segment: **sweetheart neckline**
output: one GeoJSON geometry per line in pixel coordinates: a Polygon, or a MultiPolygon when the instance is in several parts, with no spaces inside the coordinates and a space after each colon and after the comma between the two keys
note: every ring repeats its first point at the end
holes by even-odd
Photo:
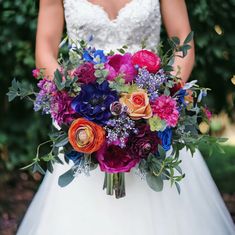
{"type": "Polygon", "coordinates": [[[118,22],[120,18],[122,13],[131,6],[133,5],[136,0],[131,0],[124,5],[124,6],[119,9],[115,18],[111,19],[109,14],[104,8],[104,7],[98,4],[95,4],[91,2],[88,0],[84,0],[84,2],[85,2],[90,5],[90,6],[95,7],[101,11],[102,11],[106,18],[109,22],[114,24],[118,22]]]}

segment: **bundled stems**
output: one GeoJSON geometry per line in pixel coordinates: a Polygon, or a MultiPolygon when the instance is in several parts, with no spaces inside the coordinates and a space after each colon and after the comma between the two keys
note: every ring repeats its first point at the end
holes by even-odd
{"type": "Polygon", "coordinates": [[[113,195],[115,192],[115,197],[118,199],[123,197],[126,195],[125,190],[125,173],[105,173],[105,175],[103,189],[107,189],[106,190],[107,195],[113,195]]]}

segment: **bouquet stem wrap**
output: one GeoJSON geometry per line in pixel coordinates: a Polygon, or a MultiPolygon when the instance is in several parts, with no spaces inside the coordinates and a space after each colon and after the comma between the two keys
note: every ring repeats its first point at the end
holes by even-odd
{"type": "Polygon", "coordinates": [[[118,199],[126,196],[125,187],[125,173],[105,173],[105,175],[103,189],[106,189],[106,194],[109,195],[113,195],[115,192],[115,197],[118,199]]]}

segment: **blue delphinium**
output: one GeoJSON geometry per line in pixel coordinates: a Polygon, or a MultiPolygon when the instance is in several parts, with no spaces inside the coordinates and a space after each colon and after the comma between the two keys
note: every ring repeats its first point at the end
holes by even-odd
{"type": "Polygon", "coordinates": [[[186,106],[185,99],[186,94],[187,96],[187,91],[183,89],[181,89],[177,92],[176,97],[179,104],[180,104],[179,108],[181,111],[182,107],[181,107],[183,104],[184,108],[186,106]]]}
{"type": "Polygon", "coordinates": [[[89,50],[85,50],[83,54],[83,60],[96,64],[106,63],[105,62],[107,61],[107,57],[105,55],[103,50],[87,49],[89,50]]]}
{"type": "Polygon", "coordinates": [[[73,150],[70,152],[65,154],[65,155],[68,159],[73,161],[74,163],[78,161],[80,158],[84,156],[84,153],[81,153],[73,150]]]}
{"type": "Polygon", "coordinates": [[[172,129],[170,128],[166,128],[165,130],[161,132],[160,130],[158,133],[158,137],[160,138],[161,142],[161,144],[164,150],[166,151],[170,150],[172,141],[172,129]]]}
{"type": "Polygon", "coordinates": [[[78,96],[73,99],[72,103],[72,107],[78,114],[87,119],[101,125],[105,125],[112,115],[110,109],[110,105],[114,102],[118,100],[118,95],[116,91],[110,89],[108,81],[104,81],[104,82],[100,84],[98,83],[92,83],[85,85],[85,84],[81,86],[81,90],[78,96]]]}
{"type": "Polygon", "coordinates": [[[140,68],[139,73],[136,78],[136,83],[138,87],[142,88],[147,90],[147,91],[150,95],[150,99],[152,100],[158,97],[158,91],[160,87],[163,83],[167,81],[168,77],[165,73],[163,69],[161,69],[155,74],[149,73],[147,69],[141,69],[140,68]]]}

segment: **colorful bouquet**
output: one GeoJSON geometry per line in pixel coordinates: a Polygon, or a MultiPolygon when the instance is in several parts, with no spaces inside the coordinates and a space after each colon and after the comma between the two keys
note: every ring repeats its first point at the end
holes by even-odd
{"type": "MultiPolygon", "coordinates": [[[[141,178],[145,179],[150,187],[156,191],[162,191],[164,180],[168,180],[180,190],[179,183],[185,176],[180,167],[181,160],[179,158],[180,150],[185,147],[193,153],[201,142],[213,143],[218,145],[218,139],[204,135],[200,135],[198,125],[199,120],[209,121],[211,114],[202,102],[202,97],[206,96],[208,89],[199,87],[195,80],[185,84],[178,75],[172,75],[175,52],[182,53],[183,58],[190,48],[189,42],[192,38],[192,32],[181,46],[178,38],[169,39],[170,47],[169,52],[163,53],[161,43],[155,52],[143,48],[133,54],[129,53],[126,46],[117,50],[118,54],[112,51],[106,52],[89,46],[89,41],[84,41],[69,43],[69,59],[65,60],[61,56],[59,60],[61,67],[54,73],[54,80],[45,77],[42,69],[33,69],[33,75],[38,81],[37,86],[40,91],[35,91],[34,87],[26,88],[20,82],[13,80],[8,95],[10,101],[19,96],[23,98],[27,97],[34,102],[34,110],[50,115],[55,125],[60,128],[55,128],[48,141],[40,145],[37,150],[37,154],[32,163],[24,168],[32,167],[34,171],[45,172],[39,162],[46,161],[49,172],[53,171],[54,162],[65,164],[57,155],[63,151],[66,162],[73,161],[73,167],[59,178],[59,184],[63,187],[70,183],[74,178],[82,172],[89,176],[89,171],[94,169],[99,165],[101,171],[105,173],[103,189],[110,195],[115,194],[116,198],[125,197],[125,174],[133,169],[141,178]],[[46,156],[40,156],[40,147],[44,144],[49,144],[52,148],[46,156]]],[[[66,42],[62,42],[64,47],[66,42]]]]}

